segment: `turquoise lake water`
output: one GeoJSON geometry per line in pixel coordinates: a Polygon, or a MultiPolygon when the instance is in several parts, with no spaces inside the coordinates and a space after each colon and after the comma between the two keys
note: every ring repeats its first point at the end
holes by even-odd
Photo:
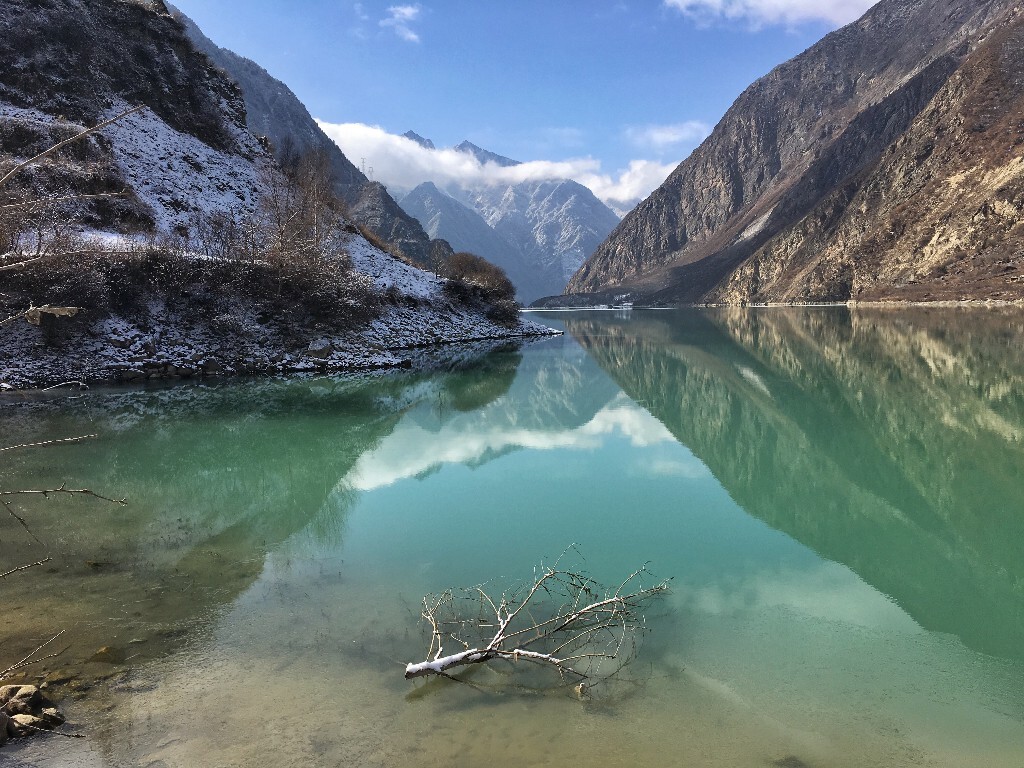
{"type": "Polygon", "coordinates": [[[63,628],[69,648],[33,672],[73,682],[51,687],[81,739],[40,738],[0,748],[0,764],[51,766],[827,766],[1024,766],[1024,314],[1008,310],[789,309],[549,313],[531,316],[566,331],[564,336],[478,353],[428,372],[88,392],[78,397],[16,396],[0,401],[1,445],[93,433],[85,443],[2,453],[4,487],[84,487],[129,500],[125,507],[89,498],[20,504],[35,539],[12,520],[0,527],[0,571],[50,555],[51,564],[5,581],[0,669],[63,628]],[[421,597],[450,587],[523,581],[572,544],[592,577],[614,583],[645,562],[658,577],[672,577],[672,592],[649,609],[648,630],[626,681],[582,702],[565,688],[522,688],[507,671],[472,670],[467,684],[403,680],[403,663],[423,660],[428,641],[418,617],[421,597]]]}

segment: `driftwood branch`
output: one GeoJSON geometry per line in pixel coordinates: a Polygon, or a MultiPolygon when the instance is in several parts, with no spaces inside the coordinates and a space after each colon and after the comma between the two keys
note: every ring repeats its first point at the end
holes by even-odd
{"type": "Polygon", "coordinates": [[[555,670],[563,683],[572,684],[581,696],[597,680],[612,676],[634,656],[637,637],[645,628],[643,608],[651,599],[668,591],[667,580],[645,587],[639,582],[648,572],[646,566],[632,573],[613,590],[606,589],[580,571],[560,568],[541,566],[532,582],[497,596],[481,586],[424,597],[421,615],[430,629],[430,642],[425,661],[406,664],[405,677],[446,676],[451,669],[502,659],[526,662],[555,670]],[[445,645],[452,642],[460,650],[445,654],[445,645]]]}

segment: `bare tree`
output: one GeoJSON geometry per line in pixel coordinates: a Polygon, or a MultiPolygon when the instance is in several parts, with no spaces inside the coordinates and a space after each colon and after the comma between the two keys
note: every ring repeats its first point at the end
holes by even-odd
{"type": "Polygon", "coordinates": [[[434,675],[447,676],[452,669],[499,660],[528,663],[551,669],[563,684],[572,685],[580,697],[599,681],[613,676],[635,656],[638,638],[646,628],[644,609],[650,600],[668,591],[668,581],[656,581],[645,588],[640,582],[645,576],[651,578],[646,566],[634,571],[613,589],[606,589],[579,570],[560,568],[557,561],[553,567],[539,566],[531,582],[497,595],[480,586],[428,595],[423,599],[422,616],[431,630],[427,660],[406,665],[405,677],[409,679],[434,675]],[[460,650],[446,655],[445,646],[452,643],[460,650]]]}

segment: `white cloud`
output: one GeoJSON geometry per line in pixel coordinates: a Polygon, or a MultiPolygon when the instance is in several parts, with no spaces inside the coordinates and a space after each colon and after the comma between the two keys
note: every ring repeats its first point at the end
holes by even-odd
{"type": "Polygon", "coordinates": [[[572,178],[592,190],[597,197],[621,214],[628,210],[660,186],[675,168],[677,163],[664,163],[648,160],[631,160],[627,169],[619,172],[617,176],[597,173],[586,173],[572,178]]]}
{"type": "Polygon", "coordinates": [[[417,20],[422,8],[418,5],[406,5],[392,6],[387,9],[387,16],[379,22],[380,26],[386,28],[390,27],[400,38],[409,42],[420,42],[419,35],[410,27],[411,23],[417,20]]]}
{"type": "Polygon", "coordinates": [[[481,163],[471,155],[450,149],[429,150],[404,137],[390,133],[379,127],[358,123],[332,124],[318,121],[319,125],[352,161],[359,165],[364,157],[367,166],[373,168],[373,177],[397,192],[403,193],[428,180],[442,187],[455,184],[467,187],[556,179],[572,179],[590,188],[599,199],[620,212],[627,210],[649,194],[662,183],[676,165],[645,160],[632,160],[628,167],[614,175],[602,171],[600,161],[590,157],[558,161],[531,161],[508,167],[502,167],[492,163],[481,163]]]}
{"type": "Polygon", "coordinates": [[[527,449],[538,451],[559,450],[590,451],[598,449],[608,438],[626,438],[635,447],[649,447],[664,444],[675,445],[676,441],[664,425],[647,412],[621,394],[585,424],[574,429],[554,430],[531,429],[506,423],[490,423],[477,412],[454,420],[438,430],[425,429],[414,422],[404,422],[372,451],[361,456],[344,482],[350,487],[360,490],[370,490],[390,485],[401,480],[426,475],[445,465],[457,464],[476,465],[489,455],[500,455],[510,450],[527,449]]]}
{"type": "Polygon", "coordinates": [[[632,126],[626,129],[626,136],[629,141],[638,147],[660,151],[672,148],[682,144],[693,144],[698,143],[708,136],[711,129],[708,124],[698,121],[687,121],[681,123],[662,125],[632,126]]]}
{"type": "Polygon", "coordinates": [[[733,20],[743,19],[756,24],[794,24],[810,21],[824,21],[838,26],[855,20],[878,0],[664,0],[664,4],[702,20],[720,19],[733,20]]]}

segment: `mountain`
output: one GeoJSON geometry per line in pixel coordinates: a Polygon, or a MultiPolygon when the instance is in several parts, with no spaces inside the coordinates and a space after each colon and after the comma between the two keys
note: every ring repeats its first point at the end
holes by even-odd
{"type": "Polygon", "coordinates": [[[642,300],[673,302],[729,302],[1020,297],[1024,266],[1016,255],[1017,215],[1024,205],[1018,119],[1024,86],[1020,40],[1021,11],[1009,0],[883,0],[857,21],[837,31],[751,85],[731,107],[706,141],[670,175],[664,184],[628,215],[570,281],[565,293],[629,293],[642,300]]]}
{"type": "MultiPolygon", "coordinates": [[[[409,365],[409,349],[488,338],[505,338],[541,329],[519,321],[510,301],[496,304],[480,291],[460,288],[393,255],[392,246],[365,235],[335,208],[314,182],[289,184],[264,141],[248,130],[245,98],[238,84],[193,46],[181,21],[156,0],[5,0],[0,8],[0,174],[17,170],[0,192],[0,318],[0,390],[69,382],[101,382],[409,365]],[[63,147],[54,146],[119,113],[123,118],[63,147]],[[50,147],[43,159],[18,167],[50,147]],[[317,258],[304,256],[311,243],[317,258]]],[[[444,258],[447,243],[431,240],[378,183],[363,182],[351,217],[366,222],[406,255],[422,243],[424,261],[444,258]]]]}
{"type": "Polygon", "coordinates": [[[519,248],[524,263],[536,275],[542,291],[540,296],[558,293],[578,268],[617,224],[620,218],[586,187],[572,180],[523,181],[505,186],[488,186],[462,191],[463,197],[477,209],[493,229],[519,248]]]}
{"type": "MultiPolygon", "coordinates": [[[[428,180],[399,201],[404,210],[418,219],[432,237],[443,238],[456,250],[477,253],[504,268],[517,289],[517,297],[526,302],[561,292],[572,275],[618,222],[618,217],[587,188],[570,179],[508,183],[494,182],[469,185],[450,184],[443,189],[428,180]]],[[[455,150],[472,156],[482,164],[511,168],[522,164],[463,140],[455,150]]],[[[433,149],[433,143],[410,131],[405,136],[433,149]]]]}
{"type": "Polygon", "coordinates": [[[415,142],[423,148],[433,150],[435,146],[432,141],[421,136],[410,130],[403,134],[403,137],[415,142]]]}
{"type": "Polygon", "coordinates": [[[322,130],[295,94],[282,82],[272,76],[255,62],[216,45],[184,14],[175,9],[175,14],[183,24],[191,41],[240,86],[245,103],[247,125],[254,134],[268,137],[278,159],[284,163],[309,152],[320,153],[325,157],[331,169],[335,190],[348,205],[351,218],[400,250],[404,256],[423,266],[430,266],[432,249],[430,238],[416,220],[405,213],[382,186],[369,181],[322,130]]]}
{"type": "Polygon", "coordinates": [[[474,156],[481,164],[492,163],[501,167],[513,167],[521,164],[519,161],[513,160],[481,148],[465,139],[464,141],[454,147],[455,150],[474,156]]]}
{"type": "Polygon", "coordinates": [[[522,261],[520,253],[515,246],[488,225],[480,214],[439,189],[431,182],[423,182],[398,202],[404,210],[419,221],[431,237],[444,239],[458,251],[466,251],[485,256],[488,260],[502,268],[516,286],[520,297],[543,295],[544,287],[522,261]]]}

